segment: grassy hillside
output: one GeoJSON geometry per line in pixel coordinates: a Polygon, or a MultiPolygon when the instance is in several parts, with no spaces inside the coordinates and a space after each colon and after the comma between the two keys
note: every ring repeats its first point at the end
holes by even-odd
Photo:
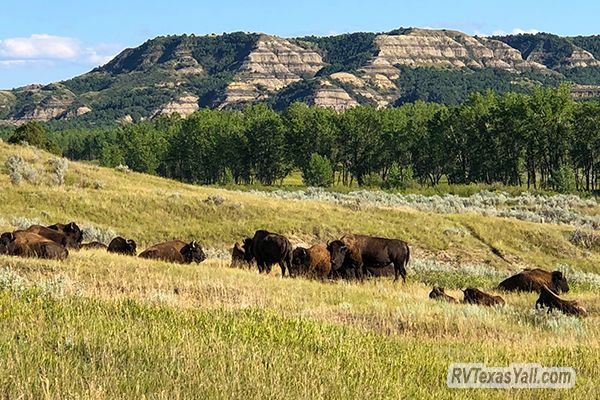
{"type": "Polygon", "coordinates": [[[110,230],[137,239],[142,245],[173,237],[196,238],[212,249],[223,249],[261,226],[288,234],[296,244],[332,239],[347,230],[407,238],[416,254],[409,267],[408,283],[394,283],[390,280],[326,283],[259,275],[254,271],[230,269],[226,260],[213,258],[200,265],[178,265],[92,251],[72,252],[65,262],[0,257],[0,391],[8,398],[321,398],[333,399],[368,398],[580,398],[597,394],[600,322],[597,294],[600,287],[598,276],[580,271],[598,271],[598,251],[576,247],[568,239],[572,226],[534,223],[475,214],[445,214],[394,207],[351,208],[325,201],[286,200],[253,193],[191,186],[141,174],[123,172],[70,162],[64,186],[50,186],[49,155],[38,150],[0,143],[0,165],[17,153],[35,170],[38,183],[13,186],[3,166],[0,172],[0,230],[10,229],[23,218],[45,222],[74,220],[97,231],[110,230]],[[572,291],[565,297],[580,299],[591,315],[583,320],[533,310],[536,294],[503,294],[508,306],[499,309],[437,303],[426,297],[432,284],[443,284],[451,295],[462,298],[459,289],[472,284],[491,291],[508,271],[532,264],[551,268],[560,263],[571,265],[572,291]],[[444,382],[448,363],[472,361],[498,367],[518,362],[537,362],[546,366],[572,366],[578,371],[576,388],[566,391],[516,390],[447,390],[444,382]]]}

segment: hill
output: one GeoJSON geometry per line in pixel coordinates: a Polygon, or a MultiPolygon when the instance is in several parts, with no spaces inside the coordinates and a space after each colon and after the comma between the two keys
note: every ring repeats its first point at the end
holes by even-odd
{"type": "Polygon", "coordinates": [[[561,82],[573,82],[573,94],[578,98],[598,97],[600,85],[600,62],[596,59],[600,42],[597,36],[567,38],[546,34],[493,37],[473,37],[457,31],[409,28],[383,33],[356,33],[325,37],[283,38],[265,34],[239,32],[220,35],[198,36],[191,35],[156,37],[136,48],[126,49],[107,64],[78,77],[44,86],[32,85],[12,90],[0,91],[0,119],[3,124],[18,124],[27,120],[67,120],[74,124],[96,125],[118,121],[137,121],[173,111],[186,116],[200,107],[240,107],[247,103],[268,102],[278,108],[284,108],[295,100],[339,110],[359,104],[370,104],[383,107],[421,99],[453,104],[464,100],[471,92],[492,89],[500,93],[508,91],[526,92],[536,85],[555,85],[561,82]]]}
{"type": "MultiPolygon", "coordinates": [[[[474,196],[464,200],[475,207],[467,213],[445,210],[442,197],[430,197],[425,203],[436,206],[396,205],[389,201],[348,204],[343,197],[316,193],[311,200],[298,193],[248,193],[182,184],[157,177],[74,162],[68,163],[63,184],[53,178],[54,156],[33,148],[0,143],[0,165],[20,155],[24,180],[14,187],[5,168],[0,171],[0,231],[31,223],[75,220],[83,226],[86,240],[105,240],[116,233],[137,239],[141,247],[167,238],[197,238],[209,251],[209,260],[199,265],[179,265],[93,251],[72,252],[66,262],[0,257],[0,338],[0,391],[10,397],[88,398],[193,397],[222,398],[364,398],[365,393],[375,398],[406,397],[504,398],[505,392],[474,390],[449,392],[444,383],[449,362],[485,362],[491,366],[505,366],[510,361],[572,366],[577,372],[577,384],[569,394],[576,398],[597,393],[595,366],[600,353],[597,299],[599,252],[593,243],[586,247],[573,240],[573,233],[585,234],[568,223],[537,223],[491,215],[490,209],[518,206],[489,195],[481,200],[491,208],[480,210],[474,196]],[[406,285],[384,279],[362,283],[327,283],[260,275],[255,272],[228,268],[226,248],[259,227],[287,233],[295,244],[329,240],[349,230],[408,239],[414,252],[406,285]],[[472,285],[491,291],[509,271],[536,265],[550,269],[561,263],[572,284],[568,297],[582,300],[592,316],[582,320],[533,310],[536,294],[503,294],[508,304],[501,309],[433,302],[427,296],[432,284],[447,286],[449,293],[460,298],[460,288],[472,285]]],[[[574,197],[554,197],[546,201],[590,219],[600,211],[595,202],[580,202],[574,197]]],[[[530,398],[532,394],[561,399],[565,391],[511,390],[513,398],[530,398]]],[[[460,210],[457,199],[448,199],[460,210]]]]}

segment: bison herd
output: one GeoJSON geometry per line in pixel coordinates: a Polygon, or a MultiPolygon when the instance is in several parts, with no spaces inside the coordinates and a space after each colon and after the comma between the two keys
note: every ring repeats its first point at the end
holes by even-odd
{"type": "MultiPolygon", "coordinates": [[[[76,223],[72,222],[66,224],[57,224],[49,226],[33,225],[26,229],[3,233],[0,237],[0,254],[5,254],[17,256],[62,260],[67,258],[70,250],[103,249],[109,252],[132,256],[137,256],[137,246],[135,241],[118,236],[112,239],[108,246],[100,242],[83,243],[83,233],[76,223]]],[[[201,262],[205,260],[206,256],[201,246],[195,241],[188,243],[178,240],[174,240],[156,244],[142,252],[138,257],[181,263],[201,262]]]]}
{"type": "MultiPolygon", "coordinates": [[[[279,264],[283,276],[303,276],[316,279],[355,279],[360,281],[367,277],[393,276],[395,281],[400,277],[406,282],[407,268],[410,257],[410,249],[405,241],[358,234],[349,234],[326,244],[317,244],[308,248],[300,247],[293,248],[286,236],[264,230],[257,230],[252,238],[246,238],[242,245],[235,243],[232,252],[232,267],[249,267],[255,263],[260,273],[269,273],[273,265],[279,264]]],[[[117,236],[108,245],[98,242],[83,243],[83,234],[76,222],[66,224],[57,224],[49,226],[33,225],[26,229],[3,233],[0,237],[0,254],[61,260],[67,259],[70,249],[103,249],[109,252],[132,256],[137,254],[136,241],[117,236]]],[[[559,297],[560,293],[569,291],[567,280],[560,271],[549,272],[541,269],[527,269],[500,282],[498,289],[508,291],[536,292],[540,294],[535,307],[547,307],[549,312],[556,309],[566,314],[582,316],[587,314],[585,309],[575,301],[566,300],[559,297]]],[[[202,246],[195,241],[173,240],[156,244],[141,252],[138,257],[180,263],[202,262],[207,258],[202,246]]],[[[483,292],[476,288],[468,288],[463,291],[463,303],[491,306],[505,304],[504,298],[483,292]]],[[[435,287],[429,294],[430,298],[458,304],[457,299],[445,293],[444,288],[435,287]]]]}

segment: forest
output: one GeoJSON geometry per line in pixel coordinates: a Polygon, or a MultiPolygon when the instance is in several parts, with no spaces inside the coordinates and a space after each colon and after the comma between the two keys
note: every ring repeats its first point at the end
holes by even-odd
{"type": "Polygon", "coordinates": [[[13,131],[5,131],[4,136],[11,142],[26,142],[49,149],[70,159],[93,161],[107,167],[126,166],[133,170],[200,184],[277,184],[294,171],[300,171],[305,184],[313,186],[354,185],[393,189],[415,184],[436,186],[443,181],[450,184],[497,183],[564,192],[597,190],[600,184],[600,102],[573,102],[567,85],[537,89],[530,94],[508,92],[498,96],[491,91],[472,94],[461,104],[447,105],[417,101],[388,109],[360,106],[341,112],[295,103],[279,113],[265,104],[250,105],[240,110],[200,109],[185,120],[176,115],[159,117],[151,121],[93,129],[73,129],[57,131],[33,121],[13,131]]]}

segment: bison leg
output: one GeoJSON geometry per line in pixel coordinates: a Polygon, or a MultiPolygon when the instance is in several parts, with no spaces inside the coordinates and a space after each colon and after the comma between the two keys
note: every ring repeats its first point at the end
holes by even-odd
{"type": "Polygon", "coordinates": [[[394,271],[395,275],[394,282],[398,281],[398,276],[401,276],[403,280],[403,283],[406,283],[406,270],[403,263],[399,263],[393,262],[394,267],[394,271]]]}
{"type": "MultiPolygon", "coordinates": [[[[283,277],[285,277],[286,267],[283,261],[279,261],[278,263],[281,269],[282,278],[283,277]]],[[[289,275],[289,270],[288,273],[289,275]]]]}

